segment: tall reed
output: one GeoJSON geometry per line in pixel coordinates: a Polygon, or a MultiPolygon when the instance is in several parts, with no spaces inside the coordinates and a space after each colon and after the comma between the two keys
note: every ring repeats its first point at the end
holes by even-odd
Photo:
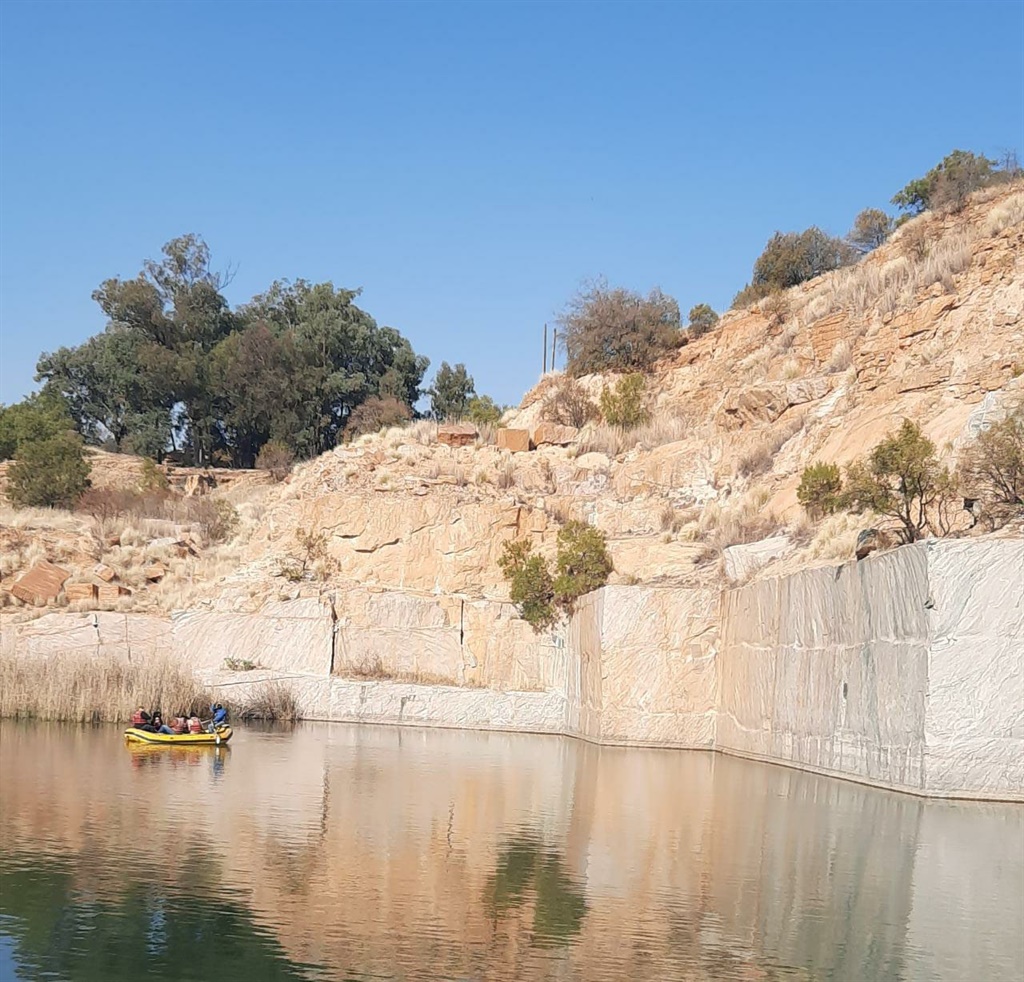
{"type": "Polygon", "coordinates": [[[0,717],[79,722],[127,721],[136,708],[161,709],[165,717],[184,712],[208,715],[213,694],[197,682],[190,670],[168,659],[154,659],[141,662],[128,662],[112,657],[84,658],[80,655],[63,654],[44,658],[18,658],[7,656],[0,658],[0,717]]]}

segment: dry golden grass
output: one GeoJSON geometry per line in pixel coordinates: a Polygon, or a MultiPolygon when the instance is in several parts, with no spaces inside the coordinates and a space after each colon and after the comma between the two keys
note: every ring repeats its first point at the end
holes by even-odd
{"type": "Polygon", "coordinates": [[[1018,192],[992,209],[982,227],[982,232],[985,236],[993,237],[1010,227],[1024,223],[1024,192],[1018,192]]]}
{"type": "Polygon", "coordinates": [[[240,701],[228,703],[226,697],[222,699],[228,707],[232,716],[240,720],[259,721],[295,721],[301,719],[299,704],[292,690],[280,681],[273,680],[246,687],[240,701]]]}
{"type": "Polygon", "coordinates": [[[648,450],[685,439],[690,428],[688,423],[682,416],[659,412],[648,422],[631,430],[602,423],[588,425],[580,434],[579,453],[599,452],[614,458],[635,449],[648,450]]]}
{"type": "Polygon", "coordinates": [[[782,529],[785,525],[775,514],[765,509],[769,495],[764,491],[750,492],[734,505],[724,505],[714,502],[703,508],[698,524],[697,537],[704,541],[707,548],[705,561],[719,557],[724,549],[730,546],[758,541],[768,537],[782,529]]]}
{"type": "Polygon", "coordinates": [[[207,713],[212,700],[211,693],[197,682],[191,672],[175,662],[165,659],[131,663],[114,658],[97,658],[64,654],[40,659],[0,658],[0,717],[29,718],[75,722],[127,721],[134,710],[142,706],[148,709],[159,708],[167,715],[188,711],[207,713]]]}

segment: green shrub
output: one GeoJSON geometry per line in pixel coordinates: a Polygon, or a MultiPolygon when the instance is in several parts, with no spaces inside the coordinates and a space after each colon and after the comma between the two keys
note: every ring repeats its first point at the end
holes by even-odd
{"type": "Polygon", "coordinates": [[[139,493],[160,493],[169,491],[169,482],[166,475],[152,458],[146,457],[142,462],[138,487],[139,493]]]}
{"type": "Polygon", "coordinates": [[[554,601],[553,579],[542,557],[532,553],[532,545],[528,540],[506,541],[498,564],[510,586],[510,599],[517,607],[521,617],[525,620],[538,632],[550,627],[558,621],[559,614],[554,601]]]}
{"type": "Polygon", "coordinates": [[[8,406],[0,406],[0,461],[15,457],[20,446],[25,443],[42,441],[74,430],[74,424],[68,412],[66,404],[60,397],[45,391],[29,396],[21,402],[8,406]]]}
{"type": "Polygon", "coordinates": [[[605,535],[598,530],[579,521],[570,521],[559,532],[554,576],[541,556],[532,553],[532,544],[527,540],[507,541],[498,564],[510,586],[510,599],[517,607],[521,616],[538,632],[551,627],[564,616],[571,615],[579,598],[605,584],[613,569],[612,561],[607,551],[605,535]]]}
{"type": "Polygon", "coordinates": [[[915,542],[929,533],[939,535],[948,534],[948,508],[956,498],[956,483],[948,470],[939,463],[934,445],[911,420],[905,419],[900,429],[887,437],[874,448],[865,460],[854,463],[847,472],[845,489],[841,493],[840,506],[854,512],[869,510],[897,520],[903,542],[915,542]]]}
{"type": "Polygon", "coordinates": [[[607,387],[603,388],[600,398],[600,409],[606,423],[628,430],[647,422],[649,415],[644,403],[646,384],[643,374],[633,373],[619,379],[614,390],[607,387]]]}
{"type": "Polygon", "coordinates": [[[708,304],[702,303],[691,308],[688,315],[689,324],[688,329],[689,335],[693,338],[699,338],[713,329],[719,321],[719,316],[708,304]]]}
{"type": "Polygon", "coordinates": [[[8,472],[7,496],[17,507],[56,507],[71,508],[89,485],[90,464],[85,457],[81,439],[75,435],[64,433],[42,440],[23,443],[18,447],[17,456],[8,472]]]}
{"type": "Polygon", "coordinates": [[[262,448],[256,458],[256,464],[257,468],[268,471],[274,481],[281,482],[290,473],[295,460],[295,454],[286,444],[277,440],[269,440],[262,448]]]}
{"type": "Polygon", "coordinates": [[[911,181],[893,197],[892,203],[911,215],[930,209],[946,209],[959,212],[972,192],[993,182],[996,176],[996,162],[968,151],[954,150],[921,178],[911,181]]]}
{"type": "Polygon", "coordinates": [[[607,550],[605,534],[595,528],[580,521],[570,521],[558,532],[558,547],[556,559],[556,575],[553,585],[556,604],[567,614],[571,614],[578,598],[604,585],[614,570],[613,563],[607,550]]]}
{"type": "Polygon", "coordinates": [[[855,251],[843,240],[828,235],[815,225],[801,232],[776,232],[754,264],[752,284],[766,286],[770,289],[784,290],[820,275],[852,263],[856,258],[855,251]]]}
{"type": "Polygon", "coordinates": [[[468,403],[465,416],[467,420],[478,426],[495,425],[499,423],[504,412],[504,407],[497,405],[490,396],[482,395],[471,398],[468,403]]]}
{"type": "Polygon", "coordinates": [[[798,501],[813,518],[834,513],[839,508],[842,489],[842,480],[840,469],[834,463],[816,462],[804,469],[797,492],[798,501]]]}

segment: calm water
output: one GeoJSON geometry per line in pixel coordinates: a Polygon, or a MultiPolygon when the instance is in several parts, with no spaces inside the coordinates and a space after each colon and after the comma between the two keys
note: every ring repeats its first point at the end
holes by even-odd
{"type": "Polygon", "coordinates": [[[0,979],[114,980],[487,979],[627,980],[668,979],[1021,980],[1024,976],[1024,807],[928,802],[713,755],[599,748],[553,738],[336,725],[307,725],[286,731],[239,730],[229,751],[125,748],[118,729],[0,724],[0,979]]]}

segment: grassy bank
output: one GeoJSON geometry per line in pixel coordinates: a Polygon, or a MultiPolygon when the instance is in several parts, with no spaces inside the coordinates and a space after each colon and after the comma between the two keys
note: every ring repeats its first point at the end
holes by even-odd
{"type": "Polygon", "coordinates": [[[160,709],[166,718],[184,712],[208,716],[210,704],[222,701],[235,719],[292,720],[298,719],[298,707],[290,690],[278,683],[257,684],[245,694],[231,701],[199,683],[188,669],[170,659],[156,659],[131,663],[115,658],[84,658],[68,654],[36,659],[0,658],[0,717],[73,722],[126,722],[136,708],[160,709]]]}

